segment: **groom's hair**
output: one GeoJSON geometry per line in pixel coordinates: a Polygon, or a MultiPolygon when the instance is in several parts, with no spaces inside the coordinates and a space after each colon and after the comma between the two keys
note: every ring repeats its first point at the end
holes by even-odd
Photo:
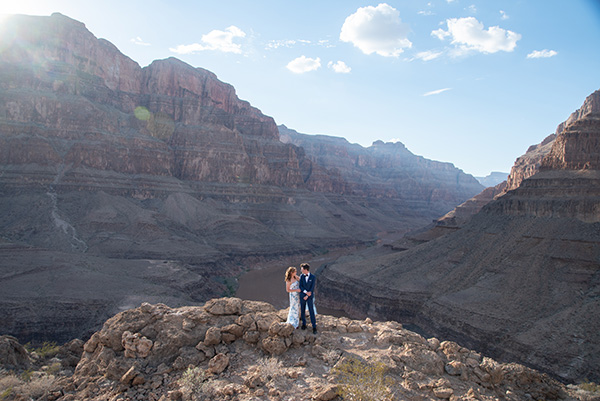
{"type": "Polygon", "coordinates": [[[310,265],[307,263],[302,263],[300,266],[301,268],[306,270],[309,271],[310,271],[310,265]]]}

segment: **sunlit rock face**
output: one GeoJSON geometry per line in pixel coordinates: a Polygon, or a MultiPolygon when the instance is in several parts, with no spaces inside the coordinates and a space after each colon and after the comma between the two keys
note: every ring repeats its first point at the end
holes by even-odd
{"type": "Polygon", "coordinates": [[[598,112],[598,91],[585,100],[584,106],[558,127],[556,134],[528,151],[513,167],[507,189],[489,189],[439,220],[436,227],[416,233],[388,246],[349,256],[325,268],[320,277],[320,287],[325,295],[319,298],[322,304],[346,310],[353,315],[395,319],[416,326],[428,334],[448,338],[505,361],[517,361],[541,369],[565,380],[600,379],[600,300],[600,168],[598,162],[600,147],[600,120],[598,112]]]}
{"type": "Polygon", "coordinates": [[[73,168],[83,167],[129,174],[165,175],[187,180],[221,182],[245,182],[296,187],[302,183],[295,149],[279,142],[277,129],[273,120],[237,97],[233,86],[220,82],[212,72],[190,66],[174,58],[154,62],[143,69],[105,40],[97,39],[80,23],[58,14],[48,18],[16,16],[3,26],[2,60],[5,149],[11,149],[5,160],[11,164],[34,164],[54,166],[60,163],[73,168]],[[32,134],[33,149],[19,138],[24,132],[32,134]]]}
{"type": "Polygon", "coordinates": [[[557,130],[557,139],[553,145],[549,155],[545,157],[542,165],[542,169],[547,170],[600,170],[600,89],[587,97],[582,107],[572,114],[569,119],[559,126],[557,130]]]}
{"type": "MultiPolygon", "coordinates": [[[[312,157],[301,147],[280,141],[278,129],[273,119],[237,97],[233,87],[218,80],[215,74],[172,58],[156,61],[143,68],[105,40],[96,38],[82,23],[56,13],[49,17],[12,16],[0,25],[0,262],[0,329],[23,340],[66,340],[88,334],[110,315],[144,301],[165,303],[173,307],[196,303],[235,290],[235,276],[270,260],[311,255],[332,248],[344,248],[373,243],[380,232],[404,232],[423,225],[481,190],[470,186],[469,177],[446,165],[448,179],[466,182],[453,188],[438,182],[442,190],[415,184],[411,190],[386,189],[380,177],[372,187],[359,182],[312,157]]],[[[430,166],[421,159],[422,169],[393,170],[419,181],[430,166]]],[[[382,169],[373,157],[360,161],[361,168],[382,169]]]]}

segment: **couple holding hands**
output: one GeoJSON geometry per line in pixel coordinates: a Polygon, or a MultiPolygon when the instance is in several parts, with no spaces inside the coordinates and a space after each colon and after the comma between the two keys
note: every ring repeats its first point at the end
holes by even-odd
{"type": "Polygon", "coordinates": [[[315,275],[310,273],[310,265],[307,263],[302,263],[300,266],[302,273],[298,278],[296,267],[289,267],[285,274],[286,290],[289,294],[290,307],[289,308],[288,317],[286,322],[294,326],[295,329],[299,327],[299,317],[302,322],[301,329],[306,330],[306,310],[308,310],[314,334],[317,334],[316,317],[316,310],[314,304],[314,292],[316,283],[316,279],[315,275]]]}

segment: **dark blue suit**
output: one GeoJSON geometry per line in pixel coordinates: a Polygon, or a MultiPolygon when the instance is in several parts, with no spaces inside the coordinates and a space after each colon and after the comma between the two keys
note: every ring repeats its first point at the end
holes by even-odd
{"type": "Polygon", "coordinates": [[[300,296],[300,306],[302,326],[305,327],[306,325],[306,316],[305,318],[306,306],[308,305],[311,323],[314,331],[316,328],[316,321],[314,309],[314,291],[316,283],[316,276],[313,274],[309,274],[307,283],[306,275],[302,274],[299,281],[299,287],[301,291],[300,296]],[[311,292],[311,296],[309,296],[307,300],[303,300],[306,296],[305,292],[311,292]]]}

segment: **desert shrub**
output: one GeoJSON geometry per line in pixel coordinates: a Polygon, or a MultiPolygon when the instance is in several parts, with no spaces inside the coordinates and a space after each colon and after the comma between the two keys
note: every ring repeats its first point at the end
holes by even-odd
{"type": "Polygon", "coordinates": [[[600,392],[600,385],[593,382],[590,382],[586,380],[580,384],[579,385],[578,387],[586,391],[591,392],[600,392]]]}
{"type": "Polygon", "coordinates": [[[43,375],[36,376],[19,388],[19,393],[23,395],[28,398],[37,399],[41,397],[45,394],[54,386],[55,380],[54,376],[48,375],[43,374],[43,375]]]}
{"type": "Polygon", "coordinates": [[[38,355],[43,358],[51,358],[57,355],[60,349],[56,342],[51,342],[45,341],[47,342],[43,342],[41,346],[37,347],[32,346],[31,343],[28,343],[24,346],[27,351],[31,353],[35,352],[38,355]]]}
{"type": "Polygon", "coordinates": [[[182,390],[193,400],[206,400],[210,399],[211,386],[205,374],[204,370],[198,367],[189,367],[182,375],[178,382],[182,390]]]}
{"type": "Polygon", "coordinates": [[[20,376],[20,379],[25,382],[28,382],[32,379],[34,371],[30,369],[26,369],[28,370],[23,371],[20,376]]]}
{"type": "Polygon", "coordinates": [[[27,375],[19,377],[13,374],[8,375],[0,378],[0,400],[8,399],[10,397],[14,397],[28,399],[37,399],[43,396],[54,386],[55,380],[54,376],[43,374],[36,374],[30,371],[27,375]]]}
{"type": "Polygon", "coordinates": [[[328,350],[322,355],[322,359],[329,365],[333,366],[337,363],[340,358],[342,353],[339,350],[331,349],[329,350],[328,350]]]}
{"type": "Polygon", "coordinates": [[[383,363],[379,362],[372,363],[364,362],[354,358],[345,358],[335,365],[331,372],[336,377],[338,384],[338,393],[344,400],[353,401],[374,401],[391,400],[391,392],[389,387],[393,384],[393,380],[385,374],[387,369],[383,363]]]}
{"type": "Polygon", "coordinates": [[[12,387],[5,390],[4,391],[0,390],[0,400],[3,400],[7,398],[11,395],[13,390],[12,387]]]}
{"type": "Polygon", "coordinates": [[[23,382],[19,378],[12,374],[10,374],[0,378],[0,400],[4,400],[13,394],[15,387],[20,386],[23,382]]]}
{"type": "Polygon", "coordinates": [[[47,367],[47,368],[45,372],[49,375],[54,375],[60,372],[62,366],[60,362],[56,362],[47,367]]]}
{"type": "Polygon", "coordinates": [[[269,358],[265,358],[261,359],[258,363],[261,375],[265,378],[269,380],[273,379],[282,374],[282,362],[273,356],[269,358]]]}

